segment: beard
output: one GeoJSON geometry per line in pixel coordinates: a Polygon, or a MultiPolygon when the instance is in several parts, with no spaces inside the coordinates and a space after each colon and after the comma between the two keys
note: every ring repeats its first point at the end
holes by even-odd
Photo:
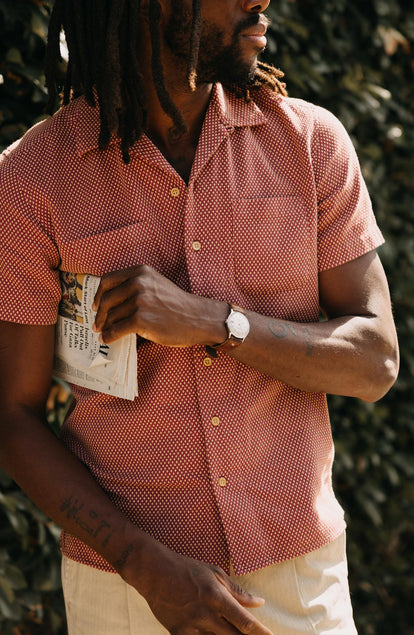
{"type": "MultiPolygon", "coordinates": [[[[225,37],[224,32],[215,25],[203,22],[197,67],[197,83],[212,83],[219,82],[226,85],[232,84],[241,85],[248,85],[254,82],[257,61],[255,56],[247,61],[243,56],[239,40],[239,34],[248,27],[257,24],[259,19],[258,14],[252,14],[236,27],[229,45],[224,45],[225,37]]],[[[192,15],[182,0],[178,0],[174,5],[174,9],[166,27],[164,35],[166,44],[177,60],[185,69],[189,58],[192,20],[192,15]]]]}

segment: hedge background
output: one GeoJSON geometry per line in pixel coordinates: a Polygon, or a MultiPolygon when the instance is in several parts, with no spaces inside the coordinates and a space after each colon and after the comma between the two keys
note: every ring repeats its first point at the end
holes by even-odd
{"type": "MultiPolygon", "coordinates": [[[[347,513],[350,580],[355,616],[360,635],[414,635],[413,513],[414,471],[412,448],[414,421],[414,403],[411,397],[414,371],[414,239],[413,210],[414,171],[413,154],[414,142],[413,85],[414,8],[402,0],[273,0],[268,12],[273,21],[266,58],[285,71],[289,93],[327,107],[341,119],[355,143],[380,225],[388,242],[380,251],[389,279],[394,304],[402,357],[400,377],[389,395],[376,405],[339,397],[329,398],[337,455],[335,467],[336,491],[347,513]]],[[[7,476],[0,472],[0,632],[9,635],[65,633],[59,574],[58,528],[39,512],[7,476]]],[[[0,149],[20,137],[31,124],[44,116],[45,94],[42,69],[48,13],[52,0],[0,0],[0,149]]],[[[49,412],[50,423],[57,429],[65,411],[61,404],[49,412]]]]}

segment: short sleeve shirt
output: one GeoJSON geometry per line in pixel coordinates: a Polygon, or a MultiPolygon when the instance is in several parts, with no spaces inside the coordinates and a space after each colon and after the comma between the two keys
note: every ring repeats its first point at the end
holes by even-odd
{"type": "MultiPolygon", "coordinates": [[[[319,320],[318,273],[364,255],[382,242],[353,146],[339,120],[322,108],[260,89],[249,103],[229,93],[218,83],[213,90],[188,183],[184,182],[145,134],[132,147],[130,164],[123,163],[118,141],[114,138],[105,152],[98,149],[99,113],[81,97],[33,128],[0,158],[1,237],[0,242],[0,319],[21,323],[45,325],[55,323],[60,295],[59,270],[98,275],[139,264],[148,264],[187,292],[233,303],[269,317],[305,323],[319,320]]],[[[219,351],[217,360],[208,356],[203,346],[173,349],[138,339],[138,397],[132,402],[73,386],[76,405],[61,431],[64,444],[85,464],[109,497],[133,522],[175,551],[229,569],[230,560],[237,575],[313,551],[337,537],[344,527],[343,513],[332,491],[331,470],[334,452],[325,394],[304,392],[263,374],[219,351]]],[[[68,557],[107,571],[112,567],[79,540],[64,532],[61,546],[68,557]]]]}

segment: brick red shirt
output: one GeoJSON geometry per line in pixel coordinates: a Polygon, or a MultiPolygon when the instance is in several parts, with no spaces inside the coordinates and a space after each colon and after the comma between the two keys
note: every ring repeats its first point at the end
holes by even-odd
{"type": "MultiPolygon", "coordinates": [[[[352,145],[341,124],[327,111],[297,99],[280,97],[263,88],[249,104],[214,86],[188,186],[145,135],[133,146],[130,165],[124,165],[115,139],[106,152],[97,150],[99,114],[81,98],[35,127],[3,155],[0,165],[1,236],[0,265],[0,318],[26,324],[53,324],[56,318],[60,292],[57,269],[98,275],[145,262],[189,292],[233,303],[265,315],[301,322],[318,322],[318,271],[341,265],[375,248],[382,241],[352,145]]],[[[72,386],[77,406],[63,427],[63,442],[83,461],[114,503],[135,523],[178,552],[228,568],[230,559],[237,575],[312,551],[334,539],[344,528],[343,513],[332,492],[331,467],[334,453],[325,395],[300,391],[246,366],[222,352],[212,361],[201,346],[177,349],[140,341],[137,348],[139,397],[131,402],[72,386]]],[[[64,532],[62,550],[70,558],[109,571],[109,564],[78,540],[64,532]]]]}

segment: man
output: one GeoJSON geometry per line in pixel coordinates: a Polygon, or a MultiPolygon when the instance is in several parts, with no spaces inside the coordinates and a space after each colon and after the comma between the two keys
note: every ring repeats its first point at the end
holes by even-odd
{"type": "Polygon", "coordinates": [[[63,527],[63,582],[70,633],[280,634],[355,632],[347,587],[343,515],[331,489],[332,444],[325,393],[348,395],[374,402],[396,381],[398,352],[386,280],[375,250],[381,240],[354,152],[343,127],[327,111],[286,96],[279,72],[256,61],[265,45],[267,0],[152,1],[99,3],[57,0],[51,20],[47,74],[52,95],[60,27],[63,23],[71,56],[64,91],[65,108],[32,130],[2,157],[1,320],[1,463],[33,500],[63,527]],[[75,403],[58,441],[42,423],[50,383],[56,315],[60,294],[58,270],[104,276],[95,299],[95,329],[106,344],[128,333],[137,333],[138,398],[131,403],[74,386],[75,403]],[[319,321],[320,307],[328,320],[319,321]]]}

